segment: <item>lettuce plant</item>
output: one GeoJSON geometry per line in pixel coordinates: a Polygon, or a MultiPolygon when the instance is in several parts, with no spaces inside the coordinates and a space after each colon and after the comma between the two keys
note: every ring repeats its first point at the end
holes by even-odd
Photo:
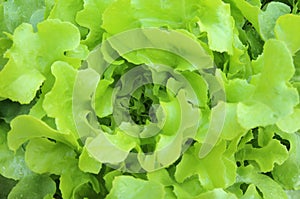
{"type": "Polygon", "coordinates": [[[251,0],[167,0],[163,1],[121,0],[0,0],[0,191],[0,198],[64,198],[106,198],[110,199],[157,198],[201,199],[208,198],[269,198],[300,198],[300,109],[299,102],[300,80],[300,0],[267,1],[251,0]]]}

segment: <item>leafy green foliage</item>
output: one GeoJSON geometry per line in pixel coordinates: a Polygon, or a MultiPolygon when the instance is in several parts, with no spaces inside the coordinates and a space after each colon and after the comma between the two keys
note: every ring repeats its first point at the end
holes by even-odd
{"type": "Polygon", "coordinates": [[[0,1],[0,198],[35,198],[39,199],[62,198],[66,199],[89,198],[129,199],[133,198],[198,199],[240,198],[275,199],[300,198],[300,111],[299,107],[300,79],[300,0],[176,0],[154,1],[130,0],[4,0],[0,1]]]}

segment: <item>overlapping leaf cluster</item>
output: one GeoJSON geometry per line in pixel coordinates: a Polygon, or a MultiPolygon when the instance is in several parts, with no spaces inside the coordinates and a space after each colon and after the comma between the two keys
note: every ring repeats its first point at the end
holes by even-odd
{"type": "MultiPolygon", "coordinates": [[[[164,1],[120,0],[26,0],[0,0],[0,185],[0,198],[128,198],[273,198],[298,198],[300,194],[300,109],[299,102],[300,80],[300,17],[299,12],[300,2],[293,0],[271,1],[247,0],[168,0],[164,1]],[[96,90],[95,110],[101,125],[113,142],[127,152],[131,150],[150,151],[168,144],[168,139],[172,138],[178,117],[171,118],[179,111],[177,102],[162,88],[155,85],[144,86],[135,92],[131,100],[131,115],[137,124],[149,123],[150,119],[143,116],[149,112],[149,103],[160,103],[169,117],[164,133],[154,140],[146,140],[146,144],[127,135],[123,131],[131,127],[118,128],[114,122],[112,116],[113,104],[108,100],[103,100],[111,97],[116,81],[122,74],[140,64],[160,63],[171,66],[188,80],[195,91],[200,102],[201,119],[199,128],[192,144],[184,154],[171,164],[160,170],[133,174],[114,169],[94,159],[91,155],[91,145],[84,145],[78,134],[73,117],[72,103],[73,91],[76,76],[92,50],[106,38],[131,29],[153,27],[181,32],[201,45],[216,66],[215,73],[225,90],[227,100],[217,101],[210,98],[213,91],[190,65],[173,54],[159,51],[140,50],[122,56],[107,69],[96,90]],[[217,107],[225,107],[225,122],[219,138],[213,149],[205,156],[201,156],[201,148],[209,131],[208,124],[219,125],[212,117],[219,114],[217,107]]],[[[120,156],[111,156],[110,148],[98,146],[104,156],[103,160],[119,161],[120,156]]],[[[193,121],[193,106],[186,104],[189,109],[184,118],[187,127],[197,121],[193,121]]],[[[89,67],[99,64],[107,58],[90,60],[89,67]]],[[[163,71],[158,70],[163,76],[153,78],[164,79],[168,75],[163,71]]],[[[184,89],[179,89],[176,97],[184,96],[184,89]]],[[[168,86],[176,88],[176,82],[169,81],[168,86]]],[[[110,46],[118,51],[117,46],[110,46]]],[[[160,118],[157,112],[156,119],[160,118]]]]}

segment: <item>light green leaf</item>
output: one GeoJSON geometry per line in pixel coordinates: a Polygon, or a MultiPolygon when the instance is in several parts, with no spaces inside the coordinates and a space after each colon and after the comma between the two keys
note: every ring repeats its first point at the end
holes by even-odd
{"type": "Polygon", "coordinates": [[[206,198],[213,199],[217,199],[221,198],[228,199],[237,199],[237,198],[234,194],[225,192],[223,189],[217,188],[218,189],[214,189],[210,191],[203,193],[198,196],[197,195],[197,199],[208,199],[206,198]]]}
{"type": "Polygon", "coordinates": [[[242,197],[239,198],[241,199],[262,199],[257,190],[255,185],[251,184],[250,184],[247,189],[245,193],[242,197]]]}
{"type": "Polygon", "coordinates": [[[73,88],[77,73],[75,69],[72,66],[65,62],[56,62],[51,66],[52,73],[55,77],[55,82],[50,92],[45,95],[45,98],[43,103],[43,107],[49,117],[55,118],[56,125],[58,130],[64,132],[68,134],[73,134],[74,138],[78,136],[76,126],[73,117],[72,107],[73,95],[73,88]]]}
{"type": "Polygon", "coordinates": [[[55,0],[55,4],[54,4],[50,13],[49,14],[48,19],[59,19],[63,21],[67,21],[73,23],[71,24],[77,25],[78,28],[83,36],[84,36],[87,34],[87,30],[82,27],[81,27],[76,23],[75,19],[78,12],[83,9],[83,1],[81,0],[70,0],[66,1],[62,0],[55,0]]]}
{"type": "Polygon", "coordinates": [[[202,186],[207,189],[220,188],[225,188],[231,185],[235,182],[235,175],[236,167],[235,163],[232,158],[224,155],[224,153],[226,150],[226,145],[224,141],[223,141],[212,149],[212,150],[208,155],[201,159],[197,156],[201,145],[197,144],[195,147],[191,147],[183,156],[181,162],[176,166],[175,179],[179,182],[183,182],[187,178],[193,175],[198,175],[202,186]]]}
{"type": "Polygon", "coordinates": [[[244,128],[242,128],[238,121],[237,114],[237,104],[227,103],[226,104],[224,109],[225,113],[225,118],[223,126],[221,132],[220,137],[226,140],[231,140],[244,134],[247,132],[244,128]]]}
{"type": "Polygon", "coordinates": [[[204,189],[199,180],[199,177],[195,175],[185,180],[184,182],[180,183],[173,184],[173,191],[176,196],[176,198],[180,198],[195,199],[199,197],[201,197],[202,193],[206,192],[208,190],[204,189]]]}
{"type": "Polygon", "coordinates": [[[252,183],[253,184],[262,192],[263,196],[264,199],[271,199],[278,198],[287,199],[287,195],[286,194],[280,185],[279,185],[269,177],[265,175],[257,173],[257,172],[252,166],[248,166],[246,167],[239,167],[237,171],[238,175],[238,181],[250,184],[252,183]]]}
{"type": "Polygon", "coordinates": [[[76,154],[70,147],[59,142],[53,142],[43,138],[34,138],[29,141],[26,147],[25,158],[26,163],[30,169],[36,173],[41,174],[49,173],[53,174],[60,175],[71,166],[73,166],[75,160],[76,154]]]}
{"type": "Polygon", "coordinates": [[[277,164],[282,164],[288,157],[288,152],[286,148],[277,140],[272,139],[267,145],[261,148],[252,148],[252,146],[251,145],[247,145],[241,150],[237,153],[237,159],[242,161],[247,160],[253,160],[257,163],[259,167],[261,172],[267,172],[272,171],[276,163],[277,164]]]}
{"type": "Polygon", "coordinates": [[[288,14],[280,17],[279,18],[275,26],[275,34],[278,39],[285,42],[289,49],[292,53],[293,54],[300,50],[300,42],[298,34],[300,30],[300,15],[288,14]]]}
{"type": "Polygon", "coordinates": [[[67,51],[71,51],[78,47],[80,39],[79,31],[75,26],[69,23],[56,20],[46,20],[37,25],[38,32],[33,32],[33,28],[28,24],[21,24],[15,31],[13,37],[13,46],[7,51],[5,56],[10,59],[1,72],[0,73],[0,97],[6,98],[23,103],[29,103],[35,96],[37,91],[50,74],[50,67],[54,61],[60,60],[65,61],[73,65],[74,68],[81,66],[81,59],[69,57],[63,54],[67,51]]]}
{"type": "Polygon", "coordinates": [[[64,198],[68,198],[72,199],[79,198],[86,198],[84,197],[93,198],[99,198],[99,194],[100,190],[99,182],[96,177],[90,174],[82,172],[77,166],[78,163],[74,163],[69,169],[65,170],[65,171],[60,177],[60,183],[59,188],[61,191],[63,199],[64,198]]]}
{"type": "Polygon", "coordinates": [[[134,198],[147,199],[152,199],[163,198],[164,194],[164,187],[160,184],[156,182],[152,181],[147,181],[139,179],[129,176],[118,176],[120,177],[115,177],[115,179],[113,182],[113,187],[111,191],[107,196],[106,199],[130,199],[134,198]]]}
{"type": "Polygon", "coordinates": [[[79,147],[77,142],[75,138],[74,138],[69,134],[65,134],[57,131],[51,128],[43,122],[31,116],[27,115],[23,115],[15,118],[11,123],[11,129],[8,134],[8,144],[9,148],[15,151],[24,143],[29,140],[33,138],[39,138],[44,137],[53,139],[57,141],[59,141],[68,145],[73,148],[77,149],[77,147],[79,147]]]}
{"type": "Polygon", "coordinates": [[[280,119],[292,113],[295,105],[297,105],[299,101],[299,97],[296,89],[291,87],[292,86],[288,83],[295,71],[291,54],[290,53],[284,43],[277,40],[268,40],[264,47],[263,62],[263,67],[260,74],[251,80],[251,84],[256,87],[252,97],[250,97],[245,103],[239,103],[237,113],[239,122],[244,128],[249,129],[258,126],[264,126],[275,123],[280,119]]]}
{"type": "Polygon", "coordinates": [[[102,164],[98,161],[93,158],[88,152],[86,148],[84,147],[81,154],[80,153],[79,160],[79,167],[82,171],[92,173],[97,174],[99,173],[101,168],[102,168],[102,164]]]}
{"type": "MultiPolygon", "coordinates": [[[[43,9],[45,5],[44,1],[34,0],[28,0],[25,5],[22,0],[9,0],[0,5],[4,6],[3,7],[3,25],[7,28],[3,30],[8,32],[13,33],[14,31],[20,24],[24,23],[34,22],[30,19],[37,16],[34,16],[36,12],[40,11],[43,12],[43,9]]],[[[37,19],[36,17],[34,23],[32,23],[32,25],[36,25],[38,21],[42,21],[44,17],[38,17],[37,19]]],[[[1,36],[2,31],[0,27],[1,32],[0,34],[1,36]]]]}
{"type": "Polygon", "coordinates": [[[89,29],[89,32],[86,37],[82,42],[84,44],[88,46],[92,49],[93,48],[98,44],[101,42],[103,32],[105,32],[100,27],[102,23],[102,15],[104,11],[109,4],[113,2],[113,0],[104,0],[100,1],[94,0],[84,0],[84,8],[76,14],[76,22],[80,25],[89,29]]]}
{"type": "Polygon", "coordinates": [[[261,11],[260,8],[260,4],[261,3],[252,5],[249,1],[233,0],[232,0],[240,10],[247,20],[251,22],[256,30],[259,31],[258,17],[261,11]]]}
{"type": "Polygon", "coordinates": [[[111,190],[113,185],[113,181],[116,176],[121,176],[122,174],[123,173],[119,170],[113,170],[113,171],[106,173],[104,177],[103,178],[105,181],[105,186],[108,191],[110,191],[111,190]]]}
{"type": "Polygon", "coordinates": [[[290,147],[289,156],[288,158],[283,164],[275,166],[273,171],[272,172],[273,175],[275,180],[276,181],[283,187],[288,190],[293,190],[291,189],[299,190],[300,188],[300,138],[298,133],[294,134],[283,135],[285,136],[283,138],[288,140],[290,143],[290,147]]]}
{"type": "Polygon", "coordinates": [[[283,3],[279,2],[270,2],[267,6],[266,10],[262,12],[258,15],[258,19],[259,23],[260,33],[262,37],[266,42],[267,40],[275,37],[274,32],[274,30],[275,24],[278,18],[283,15],[286,14],[290,13],[291,11],[289,6],[283,3]]]}
{"type": "Polygon", "coordinates": [[[238,102],[246,101],[253,93],[256,87],[250,84],[245,80],[239,79],[234,79],[232,80],[227,80],[229,81],[225,83],[226,99],[229,102],[237,103],[238,102]]]}
{"type": "Polygon", "coordinates": [[[93,157],[97,160],[102,163],[119,163],[125,160],[128,155],[130,150],[134,148],[136,145],[136,139],[127,135],[123,132],[119,130],[117,130],[115,135],[107,134],[103,132],[102,132],[94,138],[89,140],[87,143],[86,148],[89,153],[93,157]]]}
{"type": "Polygon", "coordinates": [[[198,22],[201,31],[207,32],[208,42],[210,49],[220,52],[227,52],[231,55],[233,53],[234,33],[234,20],[231,15],[230,10],[230,6],[224,3],[220,0],[211,1],[209,0],[203,0],[199,2],[199,8],[198,12],[199,22],[198,22]]]}
{"type": "Polygon", "coordinates": [[[300,128],[300,122],[299,124],[300,116],[300,109],[294,109],[294,112],[290,115],[289,115],[282,119],[277,122],[277,126],[283,131],[289,133],[293,133],[299,130],[300,128]]]}

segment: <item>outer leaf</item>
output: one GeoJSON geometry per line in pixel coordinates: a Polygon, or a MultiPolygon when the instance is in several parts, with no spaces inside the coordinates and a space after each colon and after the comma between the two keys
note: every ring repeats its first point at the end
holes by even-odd
{"type": "Polygon", "coordinates": [[[258,192],[255,185],[251,184],[250,184],[245,193],[242,197],[239,198],[242,199],[261,199],[261,197],[258,192]]]}
{"type": "Polygon", "coordinates": [[[187,179],[182,183],[178,184],[174,184],[173,187],[174,190],[173,191],[176,196],[176,198],[182,198],[193,199],[201,197],[201,195],[207,191],[208,190],[204,189],[199,180],[198,176],[194,176],[187,179]]]}
{"type": "Polygon", "coordinates": [[[69,134],[73,134],[74,137],[77,137],[77,130],[74,122],[72,108],[73,92],[73,88],[77,72],[72,66],[67,63],[63,62],[56,62],[51,66],[52,73],[56,79],[51,91],[46,94],[43,104],[43,109],[47,112],[48,116],[55,118],[55,120],[58,130],[69,134]]]}
{"type": "Polygon", "coordinates": [[[79,67],[81,59],[68,57],[63,54],[66,52],[75,49],[79,44],[80,37],[78,29],[74,25],[65,22],[61,22],[58,20],[46,20],[39,24],[38,25],[38,32],[34,33],[30,24],[21,24],[15,31],[13,37],[13,45],[8,52],[7,50],[6,57],[10,59],[1,72],[0,70],[0,97],[9,98],[14,101],[17,101],[21,103],[29,103],[35,96],[38,89],[50,73],[50,67],[53,62],[59,60],[67,61],[75,66],[73,67],[79,67]]]}
{"type": "Polygon", "coordinates": [[[246,101],[253,93],[256,87],[250,84],[245,80],[239,79],[232,79],[234,80],[230,80],[225,84],[226,96],[226,100],[229,102],[237,103],[238,102],[246,101]]]}
{"type": "Polygon", "coordinates": [[[300,125],[298,121],[299,121],[300,117],[300,109],[295,109],[293,113],[282,119],[277,122],[277,126],[283,131],[288,133],[292,133],[296,132],[300,129],[300,125]]]}
{"type": "Polygon", "coordinates": [[[105,181],[105,186],[108,191],[110,191],[111,190],[113,185],[113,181],[116,176],[121,176],[122,174],[122,172],[118,170],[113,170],[113,171],[106,173],[104,177],[103,178],[105,181]]]}
{"type": "Polygon", "coordinates": [[[185,28],[188,24],[189,21],[194,21],[196,16],[199,21],[201,31],[207,31],[209,43],[211,49],[223,52],[226,51],[232,54],[233,36],[233,19],[230,15],[230,6],[225,4],[220,0],[211,2],[206,0],[196,1],[191,0],[171,1],[166,1],[162,2],[157,0],[149,2],[143,1],[135,1],[131,2],[128,0],[120,0],[110,5],[103,15],[103,23],[102,27],[109,33],[114,34],[122,32],[126,30],[141,27],[171,27],[174,29],[185,28]],[[150,9],[153,12],[149,12],[150,9]]]}
{"type": "Polygon", "coordinates": [[[55,194],[56,187],[55,183],[50,177],[42,175],[30,175],[20,180],[18,183],[12,190],[8,196],[8,199],[26,198],[39,199],[47,197],[51,197],[55,194]]]}
{"type": "Polygon", "coordinates": [[[42,174],[47,173],[55,174],[60,176],[66,169],[67,171],[71,165],[72,167],[75,160],[76,153],[69,147],[59,142],[55,143],[43,138],[35,138],[30,140],[26,147],[25,160],[29,168],[36,173],[42,174]]]}
{"type": "Polygon", "coordinates": [[[15,151],[24,143],[29,140],[33,138],[47,137],[61,142],[73,147],[77,148],[78,144],[76,140],[68,134],[64,134],[52,129],[47,125],[43,122],[31,116],[26,115],[22,115],[14,119],[11,123],[11,129],[8,134],[8,144],[9,148],[15,151]]]}
{"type": "Polygon", "coordinates": [[[267,6],[266,10],[258,15],[259,26],[260,28],[260,33],[262,37],[265,41],[267,40],[275,37],[274,32],[275,23],[279,17],[285,14],[287,14],[291,11],[289,6],[283,3],[277,2],[270,2],[267,6]]]}
{"type": "Polygon", "coordinates": [[[156,182],[150,181],[146,181],[129,176],[120,176],[115,178],[113,182],[113,187],[111,191],[107,196],[106,198],[109,199],[130,199],[134,198],[147,199],[152,199],[163,198],[164,194],[164,189],[162,185],[156,182]]]}
{"type": "Polygon", "coordinates": [[[8,195],[11,190],[16,184],[17,182],[11,179],[5,178],[4,177],[0,175],[0,185],[1,183],[0,192],[0,198],[7,198],[8,195]]]}
{"type": "Polygon", "coordinates": [[[193,175],[198,175],[202,186],[207,189],[220,188],[224,188],[229,186],[234,183],[235,179],[235,171],[236,167],[234,162],[224,155],[225,149],[225,142],[222,142],[214,148],[212,150],[208,155],[201,159],[199,159],[198,154],[200,145],[195,145],[195,147],[191,147],[183,156],[181,161],[176,168],[175,177],[178,182],[183,182],[187,178],[193,175]]]}
{"type": "MultiPolygon", "coordinates": [[[[59,19],[63,21],[67,21],[73,23],[71,24],[77,25],[75,18],[77,14],[83,7],[83,1],[81,0],[70,0],[66,1],[62,0],[55,0],[55,3],[48,17],[50,19],[59,19]]],[[[78,26],[79,30],[84,36],[87,32],[87,30],[84,30],[82,27],[78,26]]]]}
{"type": "Polygon", "coordinates": [[[209,191],[198,196],[196,197],[199,199],[208,199],[206,198],[217,199],[221,198],[228,199],[237,199],[237,197],[233,194],[225,192],[223,189],[217,188],[219,189],[215,189],[211,191],[209,191]]]}
{"type": "MultiPolygon", "coordinates": [[[[8,59],[3,57],[6,51],[10,48],[12,44],[11,40],[10,40],[6,38],[2,38],[0,35],[0,72],[6,63],[7,63],[8,59]]],[[[0,9],[1,11],[1,6],[0,9]]],[[[1,32],[1,27],[0,30],[1,32]]],[[[1,12],[0,14],[1,16],[1,12]]]]}
{"type": "Polygon", "coordinates": [[[233,49],[234,33],[233,31],[234,27],[234,23],[233,19],[230,14],[230,6],[224,3],[220,0],[211,1],[207,0],[203,0],[198,3],[200,8],[198,12],[200,30],[207,32],[208,42],[210,49],[221,52],[227,52],[232,55],[233,49]]]}
{"type": "Polygon", "coordinates": [[[290,142],[290,153],[288,159],[281,165],[276,165],[272,173],[276,181],[287,190],[293,190],[291,189],[299,190],[300,188],[300,157],[300,144],[300,139],[299,134],[290,134],[288,135],[284,135],[285,137],[284,138],[289,140],[290,142]]]}
{"type": "Polygon", "coordinates": [[[273,124],[278,121],[278,119],[282,118],[292,113],[294,107],[299,101],[298,92],[287,83],[287,82],[293,75],[295,71],[291,55],[286,47],[282,42],[275,40],[268,40],[265,45],[263,57],[264,61],[262,70],[260,75],[253,79],[251,83],[256,86],[253,96],[245,103],[239,103],[237,112],[239,121],[242,126],[247,129],[262,125],[263,126],[273,124]]]}
{"type": "Polygon", "coordinates": [[[253,5],[249,2],[248,1],[232,0],[240,10],[247,20],[249,20],[253,25],[257,31],[259,31],[258,18],[260,11],[261,13],[260,6],[260,1],[258,5],[253,5]]]}
{"type": "Polygon", "coordinates": [[[61,175],[60,180],[60,185],[59,187],[62,193],[62,198],[67,198],[74,199],[79,197],[82,198],[88,197],[93,198],[99,198],[99,196],[97,195],[100,191],[99,182],[96,177],[90,174],[80,171],[77,166],[78,163],[75,163],[61,175]]]}
{"type": "Polygon", "coordinates": [[[77,13],[76,18],[76,22],[80,25],[89,29],[89,32],[85,39],[84,39],[82,43],[87,45],[91,48],[95,47],[95,46],[101,42],[103,32],[104,32],[100,27],[102,23],[102,15],[104,11],[109,4],[113,2],[113,0],[104,0],[100,1],[94,0],[84,0],[84,9],[78,12],[77,13]]]}
{"type": "Polygon", "coordinates": [[[8,148],[6,140],[7,140],[7,132],[10,130],[4,125],[0,124],[0,166],[1,164],[0,170],[0,174],[7,178],[18,180],[26,176],[31,174],[31,172],[28,168],[26,164],[25,165],[24,153],[23,149],[18,149],[15,153],[8,148]]]}
{"type": "Polygon", "coordinates": [[[265,147],[259,148],[253,148],[249,145],[246,145],[243,150],[242,150],[237,153],[238,159],[242,160],[254,160],[258,164],[261,171],[263,172],[267,172],[272,171],[276,163],[280,165],[281,164],[288,158],[288,152],[285,147],[285,146],[281,145],[279,141],[275,140],[272,139],[265,147]]]}
{"type": "Polygon", "coordinates": [[[2,100],[4,101],[0,101],[0,118],[4,120],[6,123],[10,123],[16,116],[24,114],[28,114],[31,108],[33,103],[32,103],[28,105],[22,105],[16,102],[12,102],[9,100],[2,100]]]}
{"type": "Polygon", "coordinates": [[[286,15],[282,16],[281,16],[278,20],[275,26],[275,34],[278,39],[283,41],[286,43],[290,50],[293,54],[300,50],[300,41],[298,36],[300,31],[300,16],[291,14],[286,15]]]}
{"type": "Polygon", "coordinates": [[[102,164],[98,161],[93,158],[88,152],[86,148],[84,147],[82,152],[80,156],[79,157],[79,167],[82,171],[92,173],[97,174],[99,173],[102,166],[102,164]]]}
{"type": "MultiPolygon", "coordinates": [[[[43,20],[43,15],[37,17],[36,19],[38,11],[39,12],[44,12],[44,1],[34,0],[28,0],[25,5],[22,0],[8,0],[3,3],[3,9],[4,11],[3,16],[3,20],[2,24],[7,27],[6,28],[2,30],[12,33],[14,32],[15,28],[19,26],[20,24],[24,23],[35,22],[31,24],[36,25],[38,21],[39,22],[43,20]],[[34,22],[33,19],[33,18],[35,18],[34,22]],[[27,5],[29,4],[30,6],[27,5]]],[[[2,31],[0,27],[1,32],[0,34],[1,36],[2,31]]]]}
{"type": "Polygon", "coordinates": [[[287,199],[287,195],[286,194],[283,190],[277,183],[267,176],[265,175],[256,173],[256,172],[251,165],[247,167],[242,167],[238,168],[238,181],[248,183],[248,184],[253,183],[262,192],[263,196],[263,198],[268,199],[278,198],[287,199]]]}
{"type": "Polygon", "coordinates": [[[227,103],[224,110],[225,112],[225,118],[223,127],[221,132],[220,137],[224,139],[231,140],[246,133],[246,129],[242,128],[238,121],[237,114],[237,104],[233,104],[227,103]]]}
{"type": "Polygon", "coordinates": [[[122,131],[117,131],[115,135],[112,135],[101,132],[96,138],[90,140],[86,146],[88,152],[97,160],[103,163],[119,163],[125,160],[128,155],[130,150],[134,148],[136,145],[136,139],[133,138],[127,135],[122,131]]]}

